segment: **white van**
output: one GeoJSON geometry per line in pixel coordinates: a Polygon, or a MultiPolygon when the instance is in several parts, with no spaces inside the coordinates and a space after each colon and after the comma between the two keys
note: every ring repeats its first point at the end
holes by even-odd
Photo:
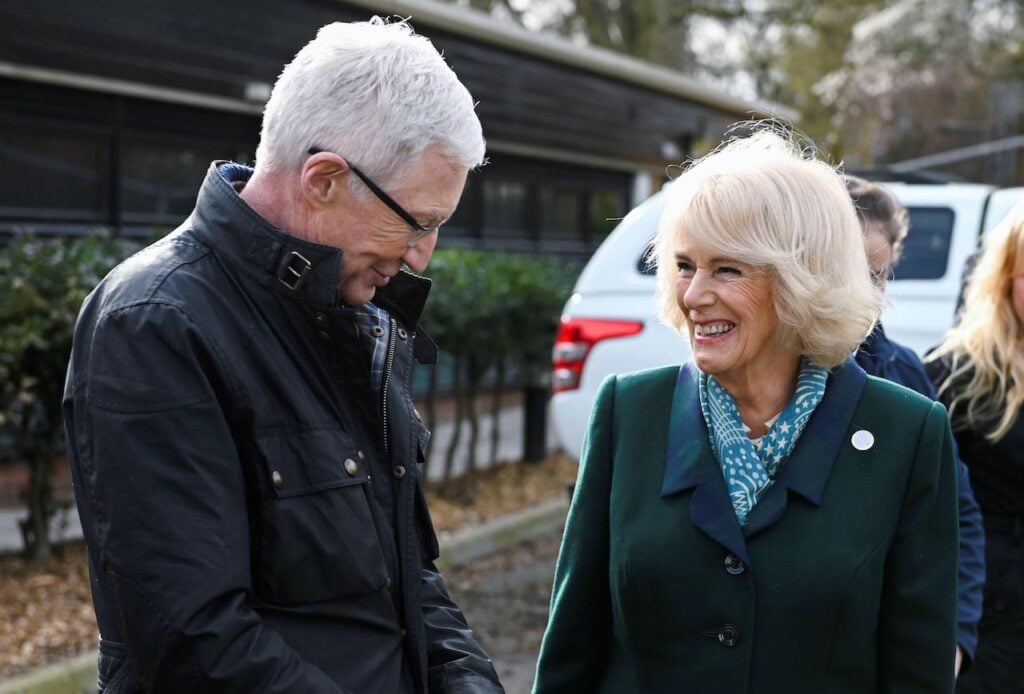
{"type": "MultiPolygon", "coordinates": [[[[664,191],[652,196],[629,214],[608,237],[585,267],[566,306],[554,348],[552,413],[558,441],[568,454],[579,457],[583,435],[597,388],[606,375],[683,362],[691,355],[686,339],[658,321],[653,297],[655,280],[652,270],[646,267],[645,254],[661,215],[664,191]]],[[[885,183],[910,212],[911,227],[902,258],[887,289],[890,305],[881,319],[889,336],[921,353],[937,344],[953,319],[966,260],[976,250],[981,234],[995,226],[1018,200],[1024,198],[1024,187],[998,190],[989,185],[957,183],[885,183]]]]}

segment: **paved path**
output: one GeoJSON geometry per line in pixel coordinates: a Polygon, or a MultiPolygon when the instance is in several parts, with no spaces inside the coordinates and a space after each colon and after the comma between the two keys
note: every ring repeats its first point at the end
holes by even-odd
{"type": "MultiPolygon", "coordinates": [[[[522,424],[523,416],[521,407],[509,407],[501,411],[499,428],[500,438],[498,462],[521,459],[522,453],[522,424]]],[[[22,544],[18,521],[27,516],[27,510],[19,508],[0,509],[0,553],[20,551],[22,544]]],[[[442,474],[447,447],[454,433],[454,425],[449,422],[436,426],[433,436],[434,441],[428,468],[430,479],[438,479],[442,474]]],[[[485,416],[480,418],[480,429],[477,450],[477,467],[487,467],[490,457],[491,417],[485,416]]],[[[79,539],[82,533],[77,513],[72,510],[67,516],[66,527],[54,529],[53,538],[58,539],[79,539]]],[[[469,432],[468,425],[463,425],[460,447],[455,459],[454,474],[461,474],[466,467],[469,432]]],[[[549,421],[548,440],[554,440],[553,426],[549,421]]]]}
{"type": "MultiPolygon", "coordinates": [[[[26,518],[28,514],[27,509],[19,508],[5,508],[0,510],[0,553],[18,552],[23,548],[19,521],[26,518]]],[[[62,512],[51,528],[51,538],[56,542],[81,538],[82,532],[77,512],[71,507],[66,513],[62,512]]]]}
{"type": "MultiPolygon", "coordinates": [[[[502,462],[521,459],[523,452],[523,415],[521,407],[510,407],[502,410],[499,416],[499,441],[497,461],[502,462]]],[[[441,478],[448,446],[455,433],[455,425],[451,422],[446,422],[435,427],[432,437],[431,453],[427,466],[429,480],[436,480],[441,478]]],[[[479,430],[476,451],[476,462],[478,467],[487,467],[490,459],[491,436],[493,428],[493,419],[489,416],[480,416],[479,421],[479,430]]],[[[458,475],[465,472],[468,458],[468,444],[470,433],[468,422],[464,422],[459,441],[459,447],[455,455],[453,474],[458,475]]],[[[553,440],[552,429],[553,425],[549,420],[548,431],[548,440],[553,440]]]]}
{"type": "Polygon", "coordinates": [[[492,660],[507,694],[529,694],[532,687],[540,644],[547,621],[553,575],[561,534],[560,530],[547,537],[526,543],[446,572],[446,581],[455,600],[462,608],[471,627],[492,660]]]}

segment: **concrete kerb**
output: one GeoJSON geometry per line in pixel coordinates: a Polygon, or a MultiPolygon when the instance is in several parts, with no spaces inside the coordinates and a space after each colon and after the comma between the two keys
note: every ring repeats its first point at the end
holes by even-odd
{"type": "MultiPolygon", "coordinates": [[[[441,540],[442,551],[436,564],[443,570],[459,566],[529,540],[557,531],[565,521],[568,505],[566,499],[560,497],[455,533],[441,540]]],[[[63,662],[43,667],[18,678],[0,683],[0,694],[81,694],[95,692],[97,653],[92,651],[63,662]]]]}
{"type": "Polygon", "coordinates": [[[95,691],[96,681],[97,653],[93,651],[75,657],[66,661],[38,669],[18,678],[0,684],[0,694],[81,694],[95,691]]]}
{"type": "Polygon", "coordinates": [[[436,564],[443,570],[461,565],[523,542],[555,531],[561,527],[565,520],[568,507],[567,498],[557,498],[456,533],[441,541],[441,555],[436,564]]]}

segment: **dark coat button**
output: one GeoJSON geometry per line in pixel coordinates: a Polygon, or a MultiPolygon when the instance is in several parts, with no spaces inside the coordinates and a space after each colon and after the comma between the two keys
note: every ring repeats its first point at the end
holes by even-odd
{"type": "Polygon", "coordinates": [[[406,474],[406,468],[401,465],[394,467],[393,474],[396,479],[402,479],[406,474]]]}
{"type": "Polygon", "coordinates": [[[317,323],[321,325],[325,324],[327,319],[325,314],[321,312],[317,312],[314,317],[317,323]]]}
{"type": "Polygon", "coordinates": [[[718,639],[721,644],[726,647],[733,647],[740,641],[740,634],[739,629],[735,626],[730,624],[726,624],[718,631],[718,639]]]}
{"type": "Polygon", "coordinates": [[[732,553],[729,553],[725,558],[724,563],[726,571],[732,575],[739,575],[743,573],[746,567],[742,561],[732,553]]]}
{"type": "Polygon", "coordinates": [[[331,338],[330,334],[326,331],[322,330],[317,333],[321,340],[326,341],[324,342],[329,342],[331,338]]]}

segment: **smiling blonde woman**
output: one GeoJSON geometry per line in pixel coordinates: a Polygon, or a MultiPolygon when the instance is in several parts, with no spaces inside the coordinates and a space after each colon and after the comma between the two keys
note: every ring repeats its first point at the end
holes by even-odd
{"type": "Polygon", "coordinates": [[[691,341],[694,363],[611,377],[602,386],[592,415],[555,577],[550,621],[541,649],[535,692],[850,692],[952,692],[956,618],[957,516],[951,433],[945,409],[906,389],[869,377],[849,357],[877,321],[883,299],[870,278],[860,227],[842,179],[834,169],[779,134],[760,132],[730,142],[694,164],[672,185],[654,248],[663,317],[691,341]]]}

